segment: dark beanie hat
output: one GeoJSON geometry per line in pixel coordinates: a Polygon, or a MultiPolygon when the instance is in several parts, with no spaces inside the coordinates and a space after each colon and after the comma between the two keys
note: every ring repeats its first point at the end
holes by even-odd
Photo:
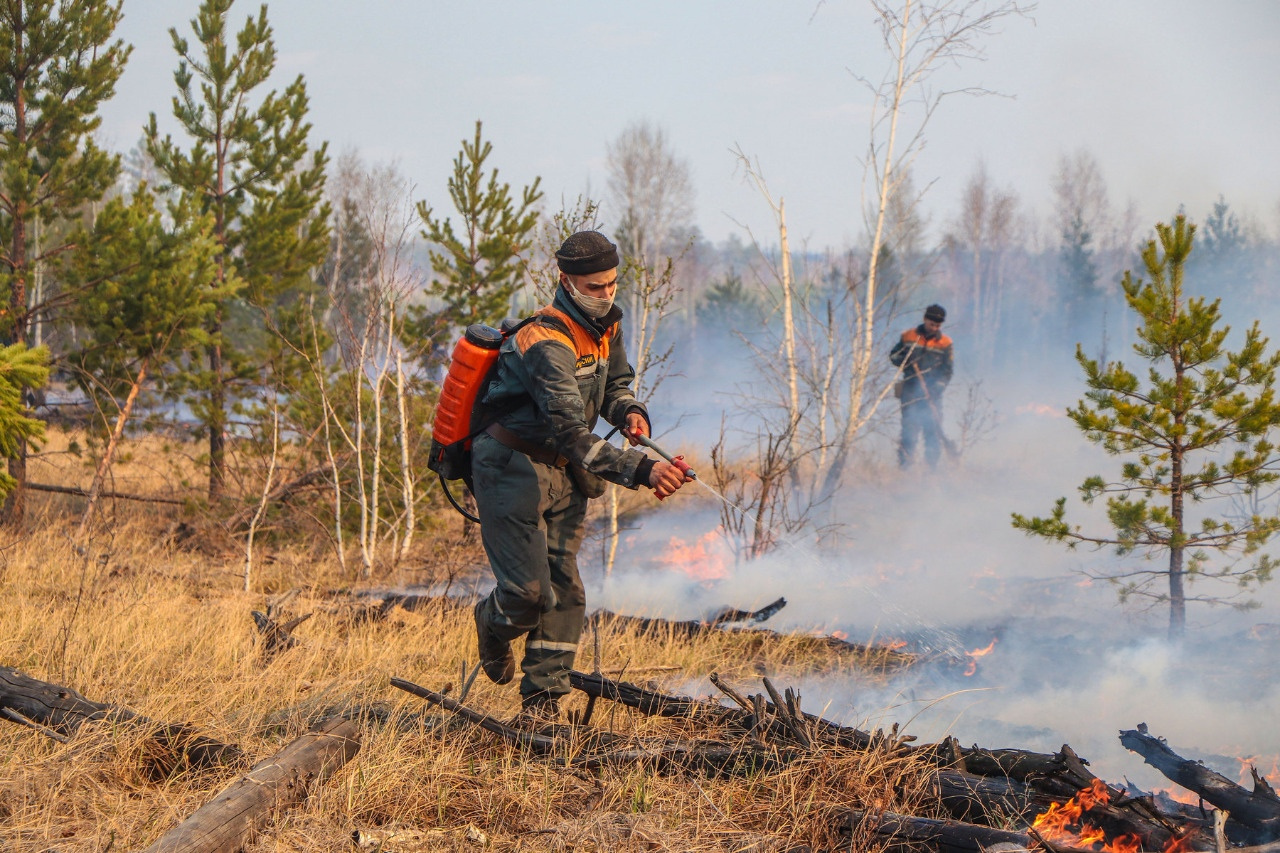
{"type": "Polygon", "coordinates": [[[941,323],[945,321],[946,317],[946,312],[944,308],[937,304],[932,304],[925,309],[924,316],[925,320],[941,323]]]}
{"type": "Polygon", "coordinates": [[[584,275],[604,271],[618,267],[620,263],[616,245],[612,243],[603,235],[596,231],[580,231],[569,236],[555,254],[560,271],[570,275],[584,275]]]}

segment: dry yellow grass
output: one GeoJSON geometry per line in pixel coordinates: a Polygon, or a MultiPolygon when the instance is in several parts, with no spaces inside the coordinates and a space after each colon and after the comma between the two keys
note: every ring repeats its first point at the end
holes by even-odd
{"type": "MultiPolygon", "coordinates": [[[[835,841],[831,815],[849,806],[908,811],[923,792],[898,758],[816,752],[781,771],[728,779],[665,775],[635,766],[573,771],[525,754],[388,685],[393,674],[434,689],[457,681],[462,663],[476,658],[469,610],[441,604],[370,621],[329,592],[350,586],[321,546],[276,544],[257,571],[254,592],[242,592],[242,555],[233,539],[195,550],[175,532],[184,510],[143,504],[118,505],[85,543],[73,540],[82,498],[33,494],[27,528],[3,533],[0,558],[0,664],[74,689],[93,701],[121,704],[156,721],[189,722],[206,735],[241,746],[253,762],[272,754],[324,713],[362,708],[363,749],[327,784],[270,826],[251,850],[351,850],[355,831],[391,850],[782,850],[801,843],[828,849],[835,841]],[[297,588],[290,612],[316,614],[297,630],[299,645],[263,665],[249,611],[264,609],[270,592],[297,588]]],[[[98,851],[142,848],[242,774],[244,766],[156,778],[152,745],[130,727],[89,726],[64,745],[12,722],[0,721],[0,851],[98,851]]],[[[781,675],[824,666],[821,654],[798,638],[766,649],[728,633],[691,640],[622,632],[605,635],[606,665],[679,667],[670,684],[718,671],[745,678],[762,666],[781,675]],[[724,660],[744,660],[741,670],[725,669],[724,660]]],[[[449,522],[435,540],[423,541],[395,580],[432,581],[438,554],[453,553],[453,565],[479,565],[475,543],[457,543],[458,526],[449,522]]],[[[673,737],[698,735],[688,724],[646,718],[620,706],[600,703],[591,725],[627,735],[673,737]]],[[[122,465],[114,485],[119,491],[159,491],[171,475],[157,442],[122,465]]],[[[479,678],[467,702],[500,718],[513,716],[519,701],[514,686],[496,687],[479,678]]],[[[33,480],[83,484],[83,468],[61,455],[34,464],[33,480]]],[[[586,699],[578,694],[568,708],[581,710],[586,699]]]]}

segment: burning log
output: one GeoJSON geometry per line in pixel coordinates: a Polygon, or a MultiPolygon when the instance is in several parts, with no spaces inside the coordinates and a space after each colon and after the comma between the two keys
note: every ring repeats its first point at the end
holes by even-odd
{"type": "Polygon", "coordinates": [[[333,719],[291,742],[279,752],[259,763],[243,777],[148,847],[143,853],[229,853],[240,849],[253,838],[260,826],[276,812],[303,800],[312,786],[322,784],[351,759],[361,749],[357,723],[346,719],[333,719]]]}
{"type": "Polygon", "coordinates": [[[154,721],[127,708],[90,701],[73,689],[31,678],[12,668],[0,666],[0,714],[13,721],[30,726],[55,739],[67,739],[86,723],[96,721],[122,723],[143,731],[158,748],[150,755],[152,772],[163,777],[185,768],[202,768],[233,763],[241,759],[243,754],[237,746],[220,742],[200,734],[187,724],[173,724],[154,721]]]}
{"type": "Polygon", "coordinates": [[[799,711],[799,697],[788,689],[783,696],[765,679],[769,700],[760,695],[745,697],[713,673],[710,678],[738,707],[726,707],[715,703],[667,695],[596,675],[571,673],[571,684],[591,696],[611,699],[646,714],[669,717],[697,717],[757,737],[764,736],[801,747],[802,752],[816,746],[860,750],[883,749],[889,754],[918,755],[936,769],[933,781],[941,804],[956,819],[981,823],[991,814],[1016,815],[1028,821],[1039,815],[1061,816],[1064,802],[1080,806],[1103,837],[1136,839],[1147,850],[1191,849],[1190,840],[1205,824],[1161,813],[1148,798],[1136,798],[1107,786],[1087,769],[1086,763],[1067,745],[1053,755],[1017,750],[962,749],[953,740],[915,747],[895,731],[866,733],[799,711]]]}
{"type": "Polygon", "coordinates": [[[1254,830],[1258,837],[1246,839],[1255,843],[1280,837],[1280,799],[1266,780],[1257,773],[1256,768],[1251,768],[1255,784],[1252,793],[1198,762],[1182,758],[1170,748],[1163,740],[1150,735],[1145,724],[1139,724],[1136,730],[1121,731],[1119,736],[1122,744],[1128,749],[1142,756],[1145,762],[1155,768],[1172,781],[1195,793],[1205,801],[1228,813],[1232,820],[1254,830]]]}

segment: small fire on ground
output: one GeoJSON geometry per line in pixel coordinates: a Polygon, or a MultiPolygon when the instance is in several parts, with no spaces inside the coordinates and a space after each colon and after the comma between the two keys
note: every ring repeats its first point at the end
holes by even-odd
{"type": "Polygon", "coordinates": [[[718,531],[712,530],[691,543],[679,537],[673,536],[664,552],[658,557],[657,562],[680,571],[697,580],[710,581],[728,577],[730,557],[718,531]]]}
{"type": "Polygon", "coordinates": [[[963,674],[966,677],[971,677],[975,675],[978,667],[978,659],[991,653],[995,647],[998,640],[994,639],[986,647],[966,652],[965,654],[969,659],[963,674]]]}
{"type": "MultiPolygon", "coordinates": [[[[1101,853],[1138,853],[1142,848],[1142,840],[1134,834],[1124,834],[1108,841],[1103,831],[1084,819],[1084,814],[1098,806],[1108,805],[1112,795],[1103,780],[1094,779],[1089,787],[1080,791],[1070,800],[1062,804],[1052,803],[1047,811],[1037,816],[1032,823],[1032,829],[1047,845],[1097,850],[1101,853]]],[[[1194,834],[1189,834],[1180,838],[1173,838],[1162,853],[1185,853],[1194,834]]]]}

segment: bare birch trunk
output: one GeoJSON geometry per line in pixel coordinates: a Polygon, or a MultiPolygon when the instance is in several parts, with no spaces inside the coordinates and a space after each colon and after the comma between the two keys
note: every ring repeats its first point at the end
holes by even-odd
{"type": "Polygon", "coordinates": [[[798,380],[798,373],[795,348],[794,291],[793,274],[786,221],[785,208],[785,200],[780,197],[777,210],[779,227],[781,276],[784,331],[784,354],[786,365],[789,400],[788,421],[793,424],[798,423],[800,410],[798,380]]]}
{"type": "Polygon", "coordinates": [[[405,558],[412,544],[416,523],[415,502],[415,483],[410,463],[409,444],[409,426],[406,407],[405,380],[402,354],[396,351],[396,385],[401,451],[402,493],[405,509],[404,535],[398,550],[398,560],[405,558]]]}
{"type": "Polygon", "coordinates": [[[609,507],[607,540],[608,544],[606,550],[604,572],[606,579],[611,575],[615,563],[619,540],[619,511],[618,488],[615,484],[610,484],[608,489],[609,507]]]}
{"type": "Polygon", "coordinates": [[[354,447],[357,476],[358,496],[360,511],[360,531],[359,540],[362,570],[362,577],[367,578],[372,574],[372,555],[370,551],[370,540],[369,497],[366,479],[364,454],[365,436],[362,395],[364,384],[363,366],[367,358],[367,334],[360,344],[358,366],[353,375],[355,386],[355,434],[354,447]]]}
{"type": "Polygon", "coordinates": [[[249,525],[246,540],[244,571],[244,592],[251,592],[251,582],[253,549],[257,527],[267,507],[274,477],[278,462],[280,423],[278,398],[273,404],[272,452],[259,505],[249,525]]]}

